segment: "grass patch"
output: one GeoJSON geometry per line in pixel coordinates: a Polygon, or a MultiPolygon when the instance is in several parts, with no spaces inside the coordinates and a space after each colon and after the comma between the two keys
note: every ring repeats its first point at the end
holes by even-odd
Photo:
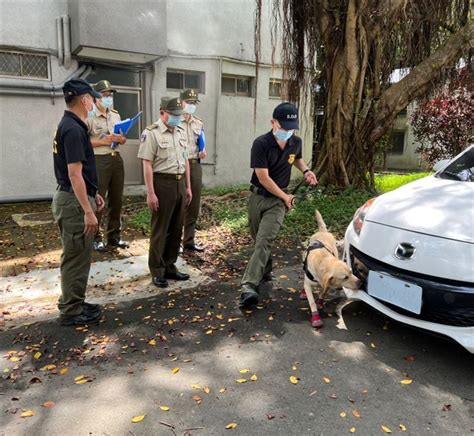
{"type": "Polygon", "coordinates": [[[375,181],[377,192],[381,193],[385,193],[396,189],[403,185],[427,176],[432,173],[426,172],[416,172],[418,173],[398,174],[380,174],[375,176],[375,181]]]}
{"type": "MultiPolygon", "coordinates": [[[[302,239],[306,238],[314,232],[315,226],[314,212],[317,208],[321,213],[329,229],[338,237],[342,237],[356,210],[370,198],[375,196],[370,192],[351,189],[347,189],[343,191],[327,188],[310,189],[304,184],[297,194],[297,201],[295,207],[286,216],[281,236],[285,238],[298,236],[302,239]]],[[[248,192],[249,184],[226,186],[203,190],[201,214],[199,223],[202,230],[211,230],[214,226],[219,226],[227,230],[235,236],[248,232],[247,221],[247,197],[243,194],[248,192]]],[[[383,193],[393,190],[405,184],[426,176],[431,173],[412,173],[408,174],[381,174],[376,176],[376,186],[378,192],[383,193]]],[[[146,206],[130,218],[130,225],[148,232],[150,224],[150,213],[146,206]]],[[[296,180],[291,184],[295,187],[296,180]]]]}

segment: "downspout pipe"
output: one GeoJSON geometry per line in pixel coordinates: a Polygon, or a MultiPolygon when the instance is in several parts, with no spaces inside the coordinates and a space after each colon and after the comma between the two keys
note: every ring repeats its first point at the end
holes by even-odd
{"type": "Polygon", "coordinates": [[[62,17],[57,17],[56,20],[57,41],[58,57],[58,65],[61,66],[64,64],[64,51],[63,36],[62,17]]]}
{"type": "Polygon", "coordinates": [[[70,68],[71,64],[72,57],[71,52],[71,46],[70,23],[70,19],[68,15],[62,15],[63,32],[64,48],[64,67],[68,69],[70,68]]]}

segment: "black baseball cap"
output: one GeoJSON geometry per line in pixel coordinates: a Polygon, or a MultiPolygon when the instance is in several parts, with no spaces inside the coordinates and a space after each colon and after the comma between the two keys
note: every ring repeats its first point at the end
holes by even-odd
{"type": "Polygon", "coordinates": [[[102,98],[102,95],[94,90],[90,84],[86,81],[82,79],[72,79],[64,83],[63,90],[64,96],[78,96],[86,94],[90,94],[93,98],[102,98]]]}
{"type": "Polygon", "coordinates": [[[299,123],[298,110],[295,105],[288,102],[285,102],[280,104],[274,109],[273,114],[273,119],[277,120],[280,124],[283,129],[288,130],[299,129],[299,123]]]}

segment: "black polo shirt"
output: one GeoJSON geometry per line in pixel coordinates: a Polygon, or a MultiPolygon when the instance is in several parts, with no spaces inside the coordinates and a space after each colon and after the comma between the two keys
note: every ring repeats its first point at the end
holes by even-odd
{"type": "Polygon", "coordinates": [[[58,126],[53,143],[54,171],[58,185],[65,187],[71,187],[71,182],[69,178],[67,165],[71,163],[79,162],[83,163],[82,174],[85,182],[88,195],[94,196],[97,191],[98,183],[95,159],[92,144],[91,144],[87,126],[81,119],[71,112],[66,110],[58,126]]]}
{"type": "Polygon", "coordinates": [[[271,131],[255,139],[251,151],[251,158],[250,165],[254,170],[252,175],[251,182],[254,186],[264,189],[265,188],[261,185],[255,172],[255,168],[267,168],[271,179],[282,189],[286,189],[290,181],[292,164],[298,159],[302,159],[302,139],[294,135],[288,140],[282,151],[274,136],[272,131],[271,131]]]}

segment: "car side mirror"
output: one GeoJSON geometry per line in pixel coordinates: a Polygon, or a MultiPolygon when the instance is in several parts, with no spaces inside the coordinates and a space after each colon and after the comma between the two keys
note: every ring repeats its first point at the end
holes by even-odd
{"type": "Polygon", "coordinates": [[[441,170],[444,169],[451,160],[449,159],[442,159],[434,164],[433,169],[436,173],[437,172],[441,170]]]}

